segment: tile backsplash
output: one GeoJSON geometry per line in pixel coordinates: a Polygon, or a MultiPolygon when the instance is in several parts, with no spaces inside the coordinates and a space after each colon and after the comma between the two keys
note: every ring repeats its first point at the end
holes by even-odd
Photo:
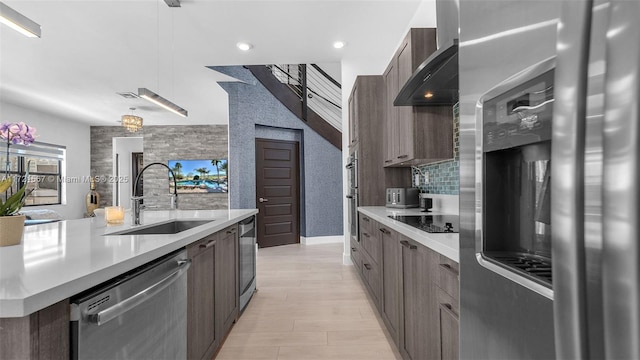
{"type": "Polygon", "coordinates": [[[412,169],[413,180],[421,172],[428,175],[428,182],[425,182],[425,177],[421,175],[419,184],[413,183],[413,185],[419,188],[421,192],[426,193],[455,195],[459,195],[459,168],[460,164],[459,157],[459,126],[460,122],[459,113],[459,104],[453,106],[454,125],[454,157],[453,159],[435,163],[417,166],[412,169]]]}

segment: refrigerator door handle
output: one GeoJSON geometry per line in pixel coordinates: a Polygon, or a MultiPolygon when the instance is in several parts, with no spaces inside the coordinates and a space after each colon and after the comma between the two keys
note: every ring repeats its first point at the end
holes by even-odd
{"type": "Polygon", "coordinates": [[[588,73],[591,21],[593,0],[563,2],[562,13],[558,27],[558,32],[555,80],[555,90],[556,105],[554,109],[552,128],[552,153],[551,157],[552,171],[552,249],[554,304],[554,320],[556,355],[558,359],[589,359],[588,348],[584,233],[584,172],[588,73]]]}
{"type": "Polygon", "coordinates": [[[602,280],[605,353],[607,359],[640,359],[640,288],[640,245],[638,241],[640,235],[638,224],[640,219],[638,178],[640,171],[638,154],[640,150],[639,104],[640,94],[640,29],[637,20],[640,15],[640,2],[612,0],[610,4],[607,43],[603,153],[603,229],[602,280]]]}

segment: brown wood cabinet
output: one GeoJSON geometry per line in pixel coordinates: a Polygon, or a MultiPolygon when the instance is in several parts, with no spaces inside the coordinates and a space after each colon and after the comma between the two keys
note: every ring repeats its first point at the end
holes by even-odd
{"type": "Polygon", "coordinates": [[[216,297],[215,301],[216,321],[218,334],[222,334],[226,335],[235,321],[237,320],[239,303],[238,270],[238,240],[237,223],[218,233],[216,257],[216,281],[215,285],[216,297]]]}
{"type": "Polygon", "coordinates": [[[436,286],[431,281],[437,273],[438,254],[431,250],[401,235],[402,255],[402,311],[403,325],[401,331],[401,337],[400,351],[404,358],[415,360],[424,359],[435,359],[438,355],[438,336],[436,324],[435,310],[437,302],[436,286]]]}
{"type": "Polygon", "coordinates": [[[459,264],[449,259],[444,256],[440,255],[438,266],[439,275],[437,279],[437,306],[438,344],[438,359],[445,360],[457,360],[459,356],[459,264]]]}
{"type": "Polygon", "coordinates": [[[399,125],[396,120],[398,119],[398,107],[393,106],[393,102],[400,89],[399,87],[397,61],[395,57],[388,66],[383,75],[385,88],[384,95],[385,112],[384,125],[385,129],[383,142],[384,146],[384,160],[383,165],[386,166],[396,163],[396,157],[400,152],[398,143],[399,139],[398,131],[399,129],[399,125]]]}
{"type": "Polygon", "coordinates": [[[437,359],[444,360],[457,360],[459,357],[459,317],[457,307],[458,301],[449,295],[443,290],[438,287],[437,292],[438,305],[437,312],[437,320],[439,340],[438,343],[438,355],[437,359]]]}
{"type": "Polygon", "coordinates": [[[360,246],[358,242],[352,237],[350,241],[350,250],[351,258],[355,268],[359,272],[361,271],[362,263],[360,254],[361,252],[360,246]]]}
{"type": "Polygon", "coordinates": [[[391,337],[398,347],[404,359],[420,360],[425,359],[441,359],[458,360],[459,320],[459,267],[458,263],[418,243],[359,212],[361,242],[351,241],[351,255],[355,265],[372,300],[377,307],[391,337]]]}
{"type": "Polygon", "coordinates": [[[363,214],[359,214],[360,225],[359,250],[360,271],[373,299],[376,306],[380,310],[382,306],[382,274],[381,267],[382,261],[381,257],[382,253],[381,236],[376,222],[363,214]]]}
{"type": "Polygon", "coordinates": [[[187,359],[210,359],[216,351],[220,340],[215,329],[215,262],[217,234],[213,234],[187,247],[188,256],[192,262],[188,274],[188,293],[187,332],[187,359]]]}
{"type": "Polygon", "coordinates": [[[399,234],[392,230],[378,224],[379,228],[382,230],[382,252],[383,288],[382,317],[389,332],[396,344],[399,344],[400,309],[401,293],[401,275],[400,270],[401,254],[400,256],[401,248],[399,234]]]}
{"type": "Polygon", "coordinates": [[[358,164],[358,206],[377,206],[385,204],[385,188],[390,187],[409,187],[411,182],[410,169],[385,169],[381,165],[384,154],[383,142],[384,136],[384,82],[382,76],[357,76],[355,83],[349,99],[349,113],[351,148],[350,152],[357,152],[358,164]]]}
{"type": "Polygon", "coordinates": [[[437,50],[436,43],[436,28],[414,28],[409,31],[384,73],[384,92],[385,117],[384,158],[382,164],[388,166],[405,167],[444,160],[453,158],[453,109],[449,106],[394,106],[393,102],[399,91],[418,67],[430,55],[437,50]]]}
{"type": "Polygon", "coordinates": [[[37,359],[41,360],[52,359],[68,359],[70,355],[69,317],[69,300],[63,300],[28,316],[17,318],[0,318],[0,359],[37,359]]]}
{"type": "Polygon", "coordinates": [[[349,119],[349,149],[353,148],[358,142],[358,128],[357,124],[358,116],[358,88],[356,83],[352,91],[352,96],[348,99],[349,119]]]}
{"type": "Polygon", "coordinates": [[[382,280],[381,276],[382,274],[380,266],[376,261],[372,259],[366,251],[361,253],[362,259],[362,266],[361,271],[366,285],[368,286],[370,294],[375,305],[378,310],[380,310],[382,305],[381,293],[382,289],[382,280]]]}
{"type": "Polygon", "coordinates": [[[187,247],[188,255],[192,262],[188,275],[188,312],[187,329],[188,359],[211,359],[219,348],[233,323],[237,320],[239,301],[237,250],[238,244],[237,223],[227,228],[204,238],[192,244],[187,247]]]}

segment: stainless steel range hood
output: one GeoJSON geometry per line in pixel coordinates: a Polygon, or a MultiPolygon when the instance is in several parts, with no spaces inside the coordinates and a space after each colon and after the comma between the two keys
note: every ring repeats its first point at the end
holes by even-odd
{"type": "Polygon", "coordinates": [[[458,0],[437,0],[436,6],[438,49],[421,64],[400,91],[394,102],[394,106],[421,106],[452,105],[458,102],[458,20],[458,0]]]}

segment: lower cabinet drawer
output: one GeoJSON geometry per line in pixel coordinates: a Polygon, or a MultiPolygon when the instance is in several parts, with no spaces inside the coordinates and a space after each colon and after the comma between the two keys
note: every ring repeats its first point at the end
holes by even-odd
{"type": "Polygon", "coordinates": [[[453,298],[440,288],[436,287],[437,291],[437,329],[436,334],[438,337],[438,359],[447,360],[455,360],[459,359],[459,319],[458,300],[453,298]]]}
{"type": "Polygon", "coordinates": [[[459,264],[456,262],[440,254],[439,256],[438,276],[436,280],[439,287],[456,300],[456,303],[459,299],[459,264]]]}
{"type": "Polygon", "coordinates": [[[360,249],[359,245],[356,241],[352,240],[351,239],[350,248],[350,253],[354,266],[358,272],[362,272],[362,263],[360,249]]]}
{"type": "Polygon", "coordinates": [[[362,254],[362,269],[363,277],[368,286],[370,292],[378,309],[381,309],[381,302],[382,280],[381,278],[382,274],[381,270],[378,264],[374,261],[366,254],[362,254]]]}
{"type": "Polygon", "coordinates": [[[370,233],[372,230],[372,220],[367,216],[361,213],[359,213],[359,221],[358,225],[360,230],[364,230],[365,232],[370,233]]]}

